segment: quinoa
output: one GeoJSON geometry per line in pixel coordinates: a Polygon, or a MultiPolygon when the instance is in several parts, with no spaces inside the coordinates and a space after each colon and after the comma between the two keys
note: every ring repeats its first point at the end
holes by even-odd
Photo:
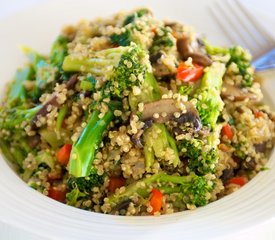
{"type": "Polygon", "coordinates": [[[0,106],[0,148],[5,157],[17,166],[20,177],[31,187],[45,195],[71,206],[100,213],[130,216],[141,216],[171,214],[176,212],[195,209],[217,200],[236,191],[246,184],[261,171],[267,169],[266,165],[274,144],[275,134],[275,113],[262,102],[263,96],[260,84],[256,80],[249,53],[239,46],[229,48],[219,48],[211,52],[214,47],[201,40],[190,27],[180,23],[157,20],[149,9],[138,9],[133,11],[119,13],[109,18],[102,18],[91,21],[83,20],[76,24],[67,26],[63,29],[53,45],[49,56],[43,56],[31,50],[25,50],[34,56],[23,69],[19,69],[17,73],[26,72],[20,84],[14,80],[9,86],[5,98],[0,106]],[[200,64],[193,53],[198,53],[209,61],[206,65],[200,64]],[[184,38],[188,46],[188,51],[181,49],[184,38]],[[195,77],[185,73],[185,71],[196,71],[195,77]]]}

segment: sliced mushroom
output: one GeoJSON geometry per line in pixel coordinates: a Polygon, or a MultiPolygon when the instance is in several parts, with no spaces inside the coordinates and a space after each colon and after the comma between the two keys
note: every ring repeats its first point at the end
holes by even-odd
{"type": "Polygon", "coordinates": [[[142,113],[141,120],[144,121],[149,119],[153,119],[154,122],[159,123],[164,123],[168,121],[173,120],[179,123],[184,123],[188,122],[193,123],[194,126],[196,131],[200,130],[201,126],[198,112],[197,111],[193,105],[189,102],[181,102],[185,105],[186,111],[186,113],[182,114],[177,118],[174,116],[176,112],[181,112],[181,111],[177,106],[177,101],[173,99],[162,99],[157,101],[151,102],[144,104],[144,108],[142,113]]]}
{"type": "Polygon", "coordinates": [[[193,61],[201,65],[205,66],[209,66],[212,64],[212,60],[210,59],[206,53],[201,50],[202,46],[203,45],[197,44],[194,46],[191,45],[189,40],[188,36],[184,35],[182,37],[177,39],[177,49],[180,55],[184,60],[188,59],[188,57],[190,57],[194,60],[193,61]]]}
{"type": "Polygon", "coordinates": [[[190,53],[189,52],[188,57],[191,57],[192,58],[194,62],[198,63],[199,65],[206,66],[210,66],[212,64],[212,60],[205,54],[204,54],[197,52],[192,52],[194,53],[190,53]]]}
{"type": "Polygon", "coordinates": [[[33,136],[29,136],[27,139],[27,141],[29,145],[31,148],[35,148],[40,142],[41,138],[40,139],[40,135],[37,134],[33,136]]]}
{"type": "MultiPolygon", "coordinates": [[[[193,105],[189,102],[182,102],[185,106],[187,112],[180,114],[181,111],[177,106],[177,101],[173,99],[162,99],[157,101],[151,102],[144,104],[143,112],[140,118],[145,124],[146,129],[151,126],[153,122],[158,123],[164,123],[170,121],[174,121],[181,125],[185,123],[191,123],[195,132],[199,131],[202,127],[198,112],[193,105]],[[177,118],[175,113],[179,113],[180,115],[177,118]]],[[[132,142],[138,146],[138,147],[142,147],[142,142],[141,137],[145,129],[143,127],[143,130],[139,132],[132,137],[132,142]]]]}
{"type": "Polygon", "coordinates": [[[223,83],[221,94],[222,97],[225,98],[235,101],[242,101],[248,98],[248,99],[253,100],[257,100],[257,98],[256,94],[253,93],[248,91],[246,88],[240,88],[236,86],[230,85],[226,83],[223,83]]]}
{"type": "Polygon", "coordinates": [[[223,170],[221,177],[220,177],[224,185],[225,184],[230,180],[228,179],[231,179],[234,175],[234,170],[231,168],[227,168],[223,170]]]}
{"type": "Polygon", "coordinates": [[[265,142],[258,144],[254,144],[255,151],[259,153],[265,153],[267,149],[267,142],[265,142]]]}

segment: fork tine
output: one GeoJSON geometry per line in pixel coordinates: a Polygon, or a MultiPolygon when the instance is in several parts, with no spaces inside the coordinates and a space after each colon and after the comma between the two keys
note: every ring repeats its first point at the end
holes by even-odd
{"type": "Polygon", "coordinates": [[[256,30],[266,41],[266,42],[269,46],[273,46],[274,44],[274,40],[268,32],[259,24],[251,14],[250,12],[246,10],[244,6],[241,2],[241,1],[234,0],[234,1],[238,6],[239,8],[242,12],[247,18],[254,26],[254,30],[256,30]]]}
{"type": "Polygon", "coordinates": [[[237,42],[242,42],[242,41],[238,35],[234,32],[230,33],[225,29],[229,29],[230,27],[229,23],[225,21],[221,21],[222,17],[220,13],[215,10],[218,9],[214,6],[218,4],[216,3],[214,3],[213,8],[211,5],[209,9],[211,13],[211,14],[214,18],[216,21],[216,22],[220,27],[220,28],[224,33],[230,39],[232,43],[237,42]]]}
{"type": "Polygon", "coordinates": [[[273,38],[262,27],[253,17],[249,11],[245,9],[244,5],[238,0],[220,0],[214,2],[213,6],[210,7],[211,13],[220,27],[232,42],[232,43],[236,43],[244,47],[249,49],[253,56],[257,58],[264,53],[274,48],[275,43],[273,38]]]}
{"type": "Polygon", "coordinates": [[[227,1],[223,0],[224,1],[217,1],[216,3],[217,8],[216,10],[221,13],[221,17],[219,19],[218,23],[220,23],[227,27],[224,30],[228,32],[228,36],[234,34],[234,39],[233,43],[237,43],[251,50],[255,48],[254,40],[253,42],[251,42],[247,32],[243,29],[242,24],[241,26],[237,20],[239,20],[230,12],[232,11],[228,11],[229,6],[227,1]]]}
{"type": "Polygon", "coordinates": [[[246,42],[250,41],[256,48],[260,48],[265,47],[267,43],[265,38],[259,33],[251,21],[247,18],[245,14],[244,9],[240,9],[239,5],[238,5],[236,0],[227,0],[226,2],[228,7],[231,11],[234,16],[238,22],[240,28],[241,26],[242,30],[241,34],[246,34],[246,38],[245,40],[246,42]]]}

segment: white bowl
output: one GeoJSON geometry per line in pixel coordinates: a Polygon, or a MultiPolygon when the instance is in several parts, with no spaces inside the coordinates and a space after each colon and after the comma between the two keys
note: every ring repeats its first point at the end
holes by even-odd
{"type": "MultiPolygon", "coordinates": [[[[275,158],[274,151],[268,164],[269,170],[259,174],[250,182],[238,191],[218,201],[193,211],[188,211],[175,214],[157,217],[127,217],[98,214],[78,209],[64,205],[44,196],[27,186],[19,178],[0,155],[0,222],[34,234],[42,239],[170,239],[213,239],[231,235],[262,224],[275,218],[275,158]]],[[[86,0],[81,1],[61,0],[46,3],[18,13],[0,21],[1,36],[0,63],[1,68],[0,83],[1,95],[5,85],[12,77],[16,68],[22,65],[25,60],[16,46],[22,43],[45,53],[49,52],[51,44],[63,25],[67,23],[74,23],[83,18],[92,19],[98,16],[105,17],[122,9],[128,10],[138,6],[150,6],[157,17],[181,21],[195,27],[198,32],[205,33],[210,41],[220,45],[227,43],[217,25],[210,16],[207,7],[212,1],[171,1],[167,2],[161,1],[103,1],[99,2],[86,0]]],[[[264,81],[265,94],[270,95],[269,104],[275,105],[275,85],[270,81],[264,81]]]]}

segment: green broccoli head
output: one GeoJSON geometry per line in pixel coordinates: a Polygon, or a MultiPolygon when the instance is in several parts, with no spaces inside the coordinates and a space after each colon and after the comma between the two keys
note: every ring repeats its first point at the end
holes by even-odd
{"type": "Polygon", "coordinates": [[[253,73],[251,63],[250,65],[251,60],[251,56],[246,50],[239,46],[235,46],[231,48],[230,47],[229,52],[231,57],[227,65],[229,66],[231,63],[235,63],[236,64],[239,71],[239,72],[243,78],[242,81],[242,87],[251,87],[253,82],[253,73]]]}
{"type": "Polygon", "coordinates": [[[52,46],[50,57],[50,60],[53,65],[59,67],[57,68],[61,68],[63,62],[65,57],[68,53],[68,50],[67,45],[69,41],[65,36],[60,35],[55,41],[52,46]]]}
{"type": "Polygon", "coordinates": [[[89,199],[93,187],[95,187],[100,186],[103,182],[104,178],[103,176],[99,176],[97,173],[93,172],[87,177],[79,177],[79,178],[72,176],[68,179],[67,184],[68,193],[66,195],[66,203],[69,205],[74,206],[77,202],[78,200],[83,199],[89,199]]]}
{"type": "Polygon", "coordinates": [[[117,97],[122,96],[124,90],[130,89],[134,86],[141,85],[145,78],[145,75],[148,69],[149,64],[148,55],[140,48],[133,44],[129,49],[129,50],[122,54],[119,62],[117,66],[115,66],[114,71],[110,79],[113,88],[113,92],[117,97]]]}
{"type": "Polygon", "coordinates": [[[95,52],[95,57],[91,58],[80,58],[72,55],[66,56],[63,63],[63,67],[64,71],[88,72],[96,76],[100,76],[105,78],[109,84],[109,87],[111,96],[119,97],[123,96],[123,91],[131,89],[133,86],[140,85],[144,79],[147,71],[151,71],[150,67],[149,58],[148,54],[134,43],[132,42],[130,46],[113,48],[99,51],[95,52]]]}
{"type": "Polygon", "coordinates": [[[143,9],[139,9],[137,10],[133,13],[127,16],[126,17],[123,23],[123,26],[125,26],[129,24],[134,22],[136,19],[140,18],[145,15],[150,14],[151,14],[150,10],[145,8],[141,8],[143,9]]]}
{"type": "Polygon", "coordinates": [[[176,45],[176,40],[171,33],[170,29],[167,27],[161,27],[157,32],[153,40],[153,41],[152,45],[150,49],[150,53],[153,54],[159,52],[159,51],[168,49],[176,45]]]}
{"type": "Polygon", "coordinates": [[[38,106],[28,109],[22,109],[19,107],[17,107],[9,109],[5,108],[1,109],[0,116],[0,128],[3,129],[7,129],[12,130],[19,127],[23,122],[27,122],[30,123],[33,118],[38,112],[42,107],[42,105],[38,105],[38,106]]]}
{"type": "Polygon", "coordinates": [[[196,106],[197,110],[198,110],[201,121],[203,125],[208,126],[208,125],[212,128],[214,128],[216,124],[219,115],[223,108],[224,104],[220,96],[216,92],[216,91],[210,88],[208,90],[207,88],[197,91],[196,96],[198,99],[196,106]]]}
{"type": "Polygon", "coordinates": [[[68,191],[72,191],[73,189],[78,188],[79,191],[82,192],[88,193],[91,192],[93,187],[95,187],[100,186],[103,182],[103,176],[100,176],[96,173],[94,172],[89,175],[90,176],[84,177],[76,177],[72,176],[69,178],[67,183],[68,191]]]}
{"type": "Polygon", "coordinates": [[[182,150],[183,156],[188,158],[188,165],[189,171],[191,171],[201,175],[202,174],[212,173],[215,172],[215,164],[217,163],[218,159],[218,154],[216,148],[209,146],[205,145],[207,144],[202,141],[203,140],[195,139],[196,138],[189,140],[183,140],[178,148],[182,150]]]}
{"type": "Polygon", "coordinates": [[[187,204],[191,204],[197,206],[202,206],[206,205],[209,201],[210,192],[211,192],[213,188],[213,184],[207,180],[204,176],[200,176],[193,174],[191,175],[190,176],[190,180],[181,186],[181,192],[183,199],[183,201],[187,204]]]}
{"type": "Polygon", "coordinates": [[[126,17],[123,23],[124,29],[125,30],[118,34],[115,33],[110,36],[110,39],[112,43],[117,45],[120,46],[128,46],[132,43],[130,42],[134,42],[137,44],[141,44],[140,39],[136,39],[135,34],[135,32],[139,32],[148,31],[138,24],[136,24],[136,21],[144,16],[151,14],[150,10],[146,9],[138,9],[138,10],[131,14],[127,16],[126,17]]]}

